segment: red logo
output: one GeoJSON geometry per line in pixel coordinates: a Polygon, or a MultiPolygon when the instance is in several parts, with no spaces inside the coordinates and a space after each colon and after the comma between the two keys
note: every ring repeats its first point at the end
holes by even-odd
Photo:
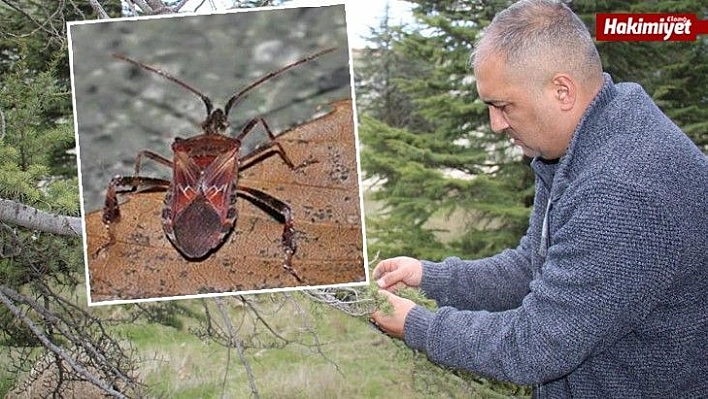
{"type": "Polygon", "coordinates": [[[616,14],[596,14],[596,39],[602,41],[688,41],[695,40],[698,34],[708,33],[708,21],[700,20],[693,14],[631,14],[620,13],[616,14]]]}

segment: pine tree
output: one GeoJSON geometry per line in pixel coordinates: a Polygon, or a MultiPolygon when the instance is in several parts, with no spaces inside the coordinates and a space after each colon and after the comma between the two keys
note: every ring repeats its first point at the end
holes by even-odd
{"type": "MultiPolygon", "coordinates": [[[[79,195],[73,123],[71,116],[71,97],[66,39],[63,35],[66,18],[81,10],[77,8],[53,6],[50,13],[44,13],[48,3],[19,1],[0,6],[0,21],[3,27],[0,37],[0,162],[0,206],[15,209],[25,206],[48,215],[79,215],[79,195]]],[[[27,370],[38,351],[32,347],[53,348],[54,361],[77,362],[68,352],[83,344],[96,348],[106,363],[114,362],[110,369],[123,373],[123,354],[112,338],[108,337],[99,322],[69,299],[83,279],[83,260],[80,234],[64,236],[24,227],[0,219],[0,333],[5,367],[12,371],[27,370]],[[108,354],[111,348],[119,349],[116,355],[108,354]]],[[[0,391],[7,389],[7,381],[0,381],[0,391]]],[[[41,217],[40,212],[32,212],[35,218],[41,217]]],[[[63,363],[64,373],[71,368],[63,363]]]]}
{"type": "MultiPolygon", "coordinates": [[[[90,4],[64,6],[43,2],[18,0],[4,3],[0,8],[0,92],[0,198],[23,204],[52,214],[78,216],[80,212],[75,141],[71,107],[71,91],[65,22],[95,16],[90,4]]],[[[0,241],[7,252],[0,253],[0,283],[14,287],[31,282],[35,279],[62,276],[75,281],[82,269],[81,242],[76,238],[69,239],[0,223],[0,241]],[[21,251],[23,256],[2,256],[21,251]]],[[[115,3],[109,9],[115,16],[120,10],[115,3]]]]}
{"type": "Polygon", "coordinates": [[[363,49],[356,49],[357,54],[355,61],[362,59],[366,62],[357,63],[355,70],[356,91],[359,105],[358,111],[383,122],[388,126],[401,128],[422,123],[423,121],[413,119],[412,111],[414,107],[410,96],[398,89],[397,84],[419,74],[415,63],[410,63],[405,54],[398,50],[398,44],[404,37],[404,27],[392,25],[387,2],[379,27],[370,28],[370,45],[363,49]]]}
{"type": "Polygon", "coordinates": [[[704,152],[708,154],[708,99],[705,95],[705,91],[708,86],[708,38],[700,37],[697,43],[675,59],[676,62],[662,67],[661,74],[663,79],[651,93],[657,103],[684,131],[704,152]]]}
{"type": "MultiPolygon", "coordinates": [[[[477,33],[498,9],[489,2],[477,1],[448,2],[416,1],[414,10],[419,26],[405,28],[383,26],[371,38],[378,46],[366,60],[369,66],[366,77],[383,85],[371,88],[381,94],[372,110],[360,119],[360,133],[363,144],[362,163],[366,176],[375,182],[372,198],[384,206],[377,216],[367,220],[367,234],[372,255],[380,251],[382,257],[403,254],[436,260],[450,254],[471,257],[488,255],[514,244],[525,229],[531,200],[533,179],[525,166],[528,160],[511,151],[505,138],[491,133],[488,128],[486,107],[476,99],[476,92],[468,61],[477,33]],[[389,110],[408,104],[404,119],[389,110]]],[[[372,107],[367,103],[364,108],[369,111],[372,107]]]]}
{"type": "MultiPolygon", "coordinates": [[[[76,157],[66,152],[74,147],[73,123],[71,119],[52,117],[56,109],[66,109],[71,97],[70,92],[65,91],[56,79],[56,70],[51,67],[44,71],[34,71],[28,67],[26,53],[23,49],[11,68],[3,77],[0,102],[5,121],[0,148],[0,197],[53,213],[78,216],[79,210],[76,157]]],[[[28,252],[20,256],[4,256],[0,269],[0,280],[7,284],[13,281],[24,284],[30,281],[37,265],[46,260],[41,267],[44,271],[61,270],[80,270],[81,261],[79,241],[73,242],[20,229],[5,229],[1,231],[5,244],[12,247],[14,251],[27,251],[31,248],[43,248],[35,252],[28,252]],[[62,257],[51,254],[53,249],[67,256],[62,257]],[[33,245],[37,241],[43,242],[45,247],[33,245]],[[74,249],[77,253],[66,252],[67,247],[74,249]]],[[[21,50],[24,44],[20,43],[21,50]]]]}

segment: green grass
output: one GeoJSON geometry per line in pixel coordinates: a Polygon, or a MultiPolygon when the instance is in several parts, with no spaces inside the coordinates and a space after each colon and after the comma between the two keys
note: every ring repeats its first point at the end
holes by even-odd
{"type": "MultiPolygon", "coordinates": [[[[303,325],[302,318],[289,308],[283,308],[268,318],[274,329],[292,342],[284,346],[260,325],[243,316],[243,309],[232,310],[232,323],[241,326],[239,335],[247,344],[246,354],[259,394],[265,398],[354,398],[401,397],[405,398],[444,397],[471,397],[471,387],[459,378],[432,366],[419,355],[416,361],[411,351],[404,348],[401,342],[378,333],[364,321],[329,308],[318,309],[310,320],[319,338],[321,354],[312,345],[312,338],[303,325]]],[[[189,331],[200,325],[194,319],[184,318],[182,328],[143,323],[119,326],[116,331],[135,348],[140,358],[139,375],[146,385],[148,397],[195,398],[246,397],[251,394],[246,372],[233,347],[229,353],[223,346],[208,340],[202,340],[189,331]]],[[[305,311],[311,304],[303,299],[298,302],[305,311]]],[[[263,314],[274,311],[261,303],[263,314]]]]}
{"type": "MultiPolygon", "coordinates": [[[[448,243],[459,238],[461,233],[463,233],[470,223],[474,223],[474,216],[467,215],[466,213],[458,210],[449,215],[447,210],[439,209],[425,224],[425,228],[436,231],[436,236],[442,243],[448,243]]],[[[371,217],[377,217],[381,213],[384,206],[382,202],[371,199],[371,192],[364,192],[364,207],[366,216],[371,217]]]]}
{"type": "MultiPolygon", "coordinates": [[[[332,308],[314,304],[298,294],[292,294],[297,300],[283,305],[278,302],[283,296],[266,294],[249,297],[275,331],[290,342],[285,343],[270,332],[237,301],[224,299],[228,304],[229,318],[246,346],[245,354],[261,398],[476,398],[498,398],[509,397],[499,393],[518,395],[514,388],[461,377],[429,363],[424,355],[412,352],[400,341],[384,335],[370,327],[365,318],[355,318],[332,308]],[[320,347],[315,346],[312,331],[316,331],[320,347]]],[[[198,334],[205,329],[203,303],[198,300],[183,300],[166,305],[154,313],[163,324],[140,319],[134,322],[108,327],[112,334],[133,350],[137,366],[138,379],[145,384],[145,396],[151,398],[246,398],[252,395],[246,371],[234,347],[230,349],[198,334]],[[166,309],[172,314],[164,318],[166,309]]],[[[115,319],[128,316],[137,309],[126,304],[93,308],[94,315],[115,319]]],[[[0,398],[15,384],[15,376],[6,372],[7,348],[0,348],[0,398]]],[[[212,300],[206,299],[215,323],[222,324],[219,313],[212,300]]]]}

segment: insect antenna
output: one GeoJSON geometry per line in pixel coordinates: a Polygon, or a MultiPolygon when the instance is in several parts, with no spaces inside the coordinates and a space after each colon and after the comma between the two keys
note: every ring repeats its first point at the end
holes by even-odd
{"type": "Polygon", "coordinates": [[[224,108],[225,115],[228,115],[231,108],[232,108],[241,101],[249,91],[266,81],[302,64],[306,63],[316,58],[333,51],[336,50],[336,47],[331,47],[318,52],[298,60],[279,69],[268,73],[236,93],[229,99],[224,108]]]}
{"type": "Polygon", "coordinates": [[[198,90],[186,83],[173,76],[165,70],[155,67],[130,58],[122,54],[116,53],[112,53],[111,55],[116,58],[129,62],[139,67],[155,73],[175,83],[199,96],[205,104],[207,115],[210,115],[213,109],[213,104],[210,98],[198,90]]]}

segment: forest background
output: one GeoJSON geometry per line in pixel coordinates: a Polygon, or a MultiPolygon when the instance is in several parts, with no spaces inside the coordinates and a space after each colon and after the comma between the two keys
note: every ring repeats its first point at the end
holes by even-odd
{"type": "MultiPolygon", "coordinates": [[[[0,0],[0,397],[66,396],[91,397],[104,393],[115,397],[456,397],[504,397],[529,395],[529,389],[435,366],[420,355],[369,327],[366,316],[368,295],[365,289],[271,294],[87,308],[79,223],[80,210],[66,31],[66,21],[119,17],[133,11],[143,15],[179,11],[180,1],[132,1],[133,8],[109,0],[68,1],[0,0]]],[[[368,48],[353,51],[362,168],[366,186],[365,201],[367,247],[370,261],[400,255],[436,260],[452,255],[468,258],[486,257],[515,244],[526,229],[533,193],[533,176],[526,158],[512,148],[506,139],[489,131],[485,105],[477,100],[473,79],[469,79],[468,57],[479,31],[511,1],[489,0],[425,1],[410,1],[416,22],[395,26],[387,15],[370,32],[368,48]]],[[[597,43],[606,70],[617,81],[638,81],[670,117],[708,154],[708,38],[701,36],[695,42],[597,43]]],[[[699,19],[708,18],[706,1],[575,1],[571,5],[593,31],[596,12],[667,12],[696,14],[699,19]]],[[[235,8],[285,4],[289,1],[233,1],[235,8]]]]}

